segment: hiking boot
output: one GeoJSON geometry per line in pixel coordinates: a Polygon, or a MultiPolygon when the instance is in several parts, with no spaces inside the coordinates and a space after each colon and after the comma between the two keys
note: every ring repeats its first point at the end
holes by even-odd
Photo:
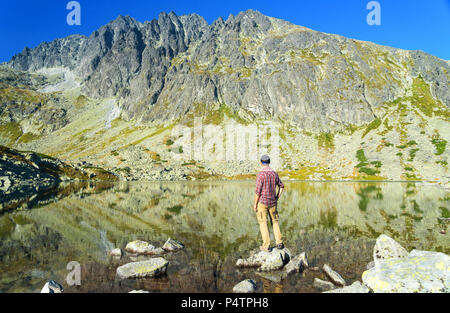
{"type": "Polygon", "coordinates": [[[276,247],[276,248],[281,250],[284,249],[284,245],[282,242],[281,244],[277,244],[276,247]]]}
{"type": "Polygon", "coordinates": [[[270,247],[266,249],[261,246],[260,247],[260,251],[268,252],[272,252],[271,251],[270,247]]]}

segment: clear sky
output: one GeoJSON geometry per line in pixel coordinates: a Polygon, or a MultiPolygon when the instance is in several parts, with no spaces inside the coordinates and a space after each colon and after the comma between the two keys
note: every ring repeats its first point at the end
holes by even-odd
{"type": "Polygon", "coordinates": [[[411,50],[422,50],[450,61],[450,0],[379,0],[381,7],[381,26],[369,26],[366,21],[368,0],[228,0],[224,1],[204,0],[172,0],[168,1],[142,0],[79,0],[81,7],[81,26],[69,26],[65,20],[69,11],[65,8],[69,0],[22,0],[18,1],[0,0],[0,62],[8,61],[13,55],[23,50],[24,47],[36,47],[40,42],[47,41],[77,33],[87,35],[114,19],[119,15],[129,15],[141,22],[157,18],[161,11],[173,11],[178,15],[196,13],[202,16],[210,23],[221,16],[225,19],[231,14],[235,14],[248,9],[255,9],[266,15],[283,19],[312,29],[399,48],[411,50]]]}

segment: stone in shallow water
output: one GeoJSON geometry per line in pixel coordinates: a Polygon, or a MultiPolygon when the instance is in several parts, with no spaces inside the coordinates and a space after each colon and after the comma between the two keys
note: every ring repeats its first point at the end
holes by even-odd
{"type": "Polygon", "coordinates": [[[281,249],[276,249],[276,248],[269,252],[263,251],[256,252],[246,259],[238,259],[236,265],[238,267],[244,268],[245,267],[258,267],[258,271],[264,271],[262,272],[277,270],[281,269],[282,267],[290,261],[290,253],[287,248],[281,249]]]}
{"type": "Polygon", "coordinates": [[[444,253],[414,250],[406,257],[398,259],[389,259],[362,274],[363,283],[375,292],[384,293],[412,293],[417,292],[421,293],[436,292],[450,292],[450,257],[444,253]]]}
{"type": "Polygon", "coordinates": [[[373,255],[375,266],[379,265],[381,263],[386,260],[406,257],[408,254],[407,250],[405,249],[398,243],[393,239],[383,234],[377,238],[376,243],[374,247],[373,255]]]}
{"type": "Polygon", "coordinates": [[[252,293],[256,291],[257,287],[257,285],[255,281],[250,279],[248,279],[241,282],[234,286],[233,291],[233,292],[238,293],[252,293]]]}
{"type": "Polygon", "coordinates": [[[149,293],[149,291],[141,290],[133,290],[128,293],[149,293]]]}
{"type": "Polygon", "coordinates": [[[329,290],[334,289],[336,288],[334,284],[330,282],[321,280],[322,279],[316,278],[314,280],[313,286],[320,289],[321,290],[329,290]]]}
{"type": "Polygon", "coordinates": [[[159,257],[160,258],[153,258],[145,261],[135,262],[129,263],[124,265],[117,268],[117,276],[122,279],[131,278],[156,277],[165,274],[168,266],[169,262],[163,258],[159,257]]]}
{"type": "Polygon", "coordinates": [[[155,247],[147,242],[139,240],[138,240],[130,242],[126,245],[125,250],[130,253],[137,254],[145,254],[149,255],[154,254],[155,247]]]}
{"type": "Polygon", "coordinates": [[[341,286],[345,286],[346,284],[345,280],[343,279],[341,275],[332,269],[329,265],[325,264],[323,267],[323,269],[325,273],[331,281],[337,285],[341,286]]]}
{"type": "Polygon", "coordinates": [[[166,250],[164,251],[172,252],[180,250],[184,248],[184,245],[180,242],[177,241],[170,238],[169,238],[163,246],[162,249],[166,250]]]}
{"type": "Polygon", "coordinates": [[[287,276],[301,271],[308,267],[308,263],[306,257],[306,253],[304,252],[299,255],[296,256],[289,261],[289,262],[284,268],[285,271],[287,276]]]}
{"type": "Polygon", "coordinates": [[[369,293],[370,291],[367,287],[360,282],[358,281],[357,281],[352,284],[352,285],[341,288],[335,289],[328,291],[323,292],[325,293],[369,293]]]}

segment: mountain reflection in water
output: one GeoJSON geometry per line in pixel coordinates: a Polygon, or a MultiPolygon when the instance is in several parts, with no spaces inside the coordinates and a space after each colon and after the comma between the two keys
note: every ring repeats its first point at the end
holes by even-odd
{"type": "MultiPolygon", "coordinates": [[[[27,208],[4,212],[0,216],[0,292],[38,292],[47,280],[54,279],[64,284],[66,292],[127,292],[133,289],[142,289],[154,292],[230,292],[235,284],[246,278],[256,279],[260,292],[317,292],[312,286],[314,277],[325,279],[321,273],[308,271],[277,283],[256,274],[254,269],[242,270],[234,266],[238,257],[245,257],[260,244],[259,226],[251,208],[254,190],[254,182],[228,182],[136,182],[71,184],[60,188],[53,202],[32,204],[27,208]],[[116,267],[132,260],[128,257],[117,260],[108,257],[108,250],[117,247],[124,248],[127,242],[138,239],[151,242],[155,246],[161,246],[170,237],[185,243],[186,250],[163,256],[170,262],[167,275],[162,278],[118,281],[115,277],[116,267]],[[68,273],[66,266],[71,260],[81,263],[81,286],[67,286],[65,279],[68,273]]],[[[357,182],[285,182],[286,190],[279,203],[280,223],[286,246],[295,254],[306,251],[310,265],[322,267],[325,262],[342,275],[348,283],[361,279],[361,275],[372,258],[373,245],[377,236],[383,233],[392,237],[409,250],[415,248],[450,253],[449,235],[439,233],[447,227],[437,218],[449,215],[449,192],[435,187],[411,183],[380,182],[375,183],[357,182]]]]}

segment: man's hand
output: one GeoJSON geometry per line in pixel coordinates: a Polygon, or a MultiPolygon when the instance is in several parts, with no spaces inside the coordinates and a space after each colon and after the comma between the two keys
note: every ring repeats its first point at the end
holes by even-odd
{"type": "Polygon", "coordinates": [[[257,212],[257,205],[254,205],[253,210],[255,212],[257,212]]]}

